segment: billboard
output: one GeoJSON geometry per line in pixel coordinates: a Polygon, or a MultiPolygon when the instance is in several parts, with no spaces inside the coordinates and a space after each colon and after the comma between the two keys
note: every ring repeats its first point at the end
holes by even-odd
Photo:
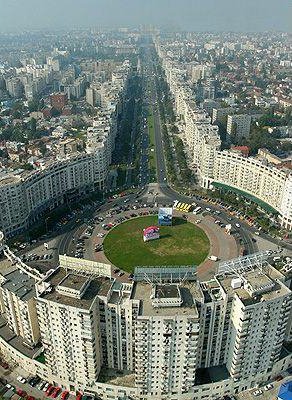
{"type": "Polygon", "coordinates": [[[143,241],[146,242],[152,240],[158,239],[159,237],[159,227],[155,226],[150,226],[144,229],[143,230],[143,241]]]}
{"type": "Polygon", "coordinates": [[[173,212],[172,208],[159,208],[158,217],[158,225],[163,226],[168,226],[172,225],[172,212],[173,212]]]}

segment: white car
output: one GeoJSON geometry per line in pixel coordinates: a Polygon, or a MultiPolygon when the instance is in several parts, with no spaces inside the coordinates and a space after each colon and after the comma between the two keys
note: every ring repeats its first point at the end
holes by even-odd
{"type": "Polygon", "coordinates": [[[50,384],[48,383],[46,383],[42,390],[44,391],[42,392],[46,392],[46,391],[48,388],[50,384]]]}
{"type": "Polygon", "coordinates": [[[17,382],[18,381],[24,384],[27,382],[25,378],[21,376],[18,376],[17,378],[17,382]]]}
{"type": "Polygon", "coordinates": [[[273,384],[270,383],[264,386],[264,390],[267,391],[273,389],[274,385],[273,387],[273,384]]]}
{"type": "Polygon", "coordinates": [[[264,392],[260,389],[259,389],[254,392],[253,393],[254,396],[258,396],[262,394],[264,392]]]}
{"type": "Polygon", "coordinates": [[[238,228],[240,228],[240,224],[238,223],[237,223],[234,225],[238,228]]]}

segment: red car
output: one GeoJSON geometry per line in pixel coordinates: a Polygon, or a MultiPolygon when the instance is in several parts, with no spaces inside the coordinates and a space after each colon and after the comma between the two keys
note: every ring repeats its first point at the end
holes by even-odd
{"type": "Polygon", "coordinates": [[[53,387],[55,386],[49,385],[48,389],[46,391],[46,395],[49,396],[51,395],[55,388],[53,387]]]}
{"type": "Polygon", "coordinates": [[[78,392],[76,394],[76,400],[82,400],[82,393],[78,392]]]}
{"type": "Polygon", "coordinates": [[[23,397],[23,398],[27,396],[27,393],[23,390],[19,388],[18,388],[16,392],[19,396],[23,397]]]}
{"type": "Polygon", "coordinates": [[[60,392],[61,390],[61,388],[57,387],[56,386],[51,394],[51,397],[54,398],[56,398],[60,392]]]}
{"type": "Polygon", "coordinates": [[[64,391],[61,396],[61,400],[66,400],[67,399],[69,395],[69,391],[64,391]]]}
{"type": "Polygon", "coordinates": [[[31,396],[29,396],[28,395],[27,400],[35,400],[35,397],[31,396]]]}

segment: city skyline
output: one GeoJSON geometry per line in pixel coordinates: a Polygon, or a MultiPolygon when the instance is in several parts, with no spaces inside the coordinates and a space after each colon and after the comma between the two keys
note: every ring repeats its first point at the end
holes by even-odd
{"type": "Polygon", "coordinates": [[[1,32],[12,31],[47,29],[90,28],[99,27],[115,28],[122,26],[137,27],[144,24],[152,24],[161,29],[191,31],[234,31],[243,32],[282,31],[291,32],[291,19],[292,11],[290,1],[284,0],[277,2],[260,0],[254,1],[248,0],[244,2],[224,0],[217,4],[212,0],[183,0],[179,2],[172,0],[160,0],[158,4],[152,0],[145,3],[141,1],[128,0],[124,2],[117,0],[106,1],[102,0],[86,0],[82,4],[77,1],[62,0],[60,3],[54,0],[48,3],[42,1],[30,0],[23,2],[16,0],[0,0],[1,13],[0,18],[1,32]]]}

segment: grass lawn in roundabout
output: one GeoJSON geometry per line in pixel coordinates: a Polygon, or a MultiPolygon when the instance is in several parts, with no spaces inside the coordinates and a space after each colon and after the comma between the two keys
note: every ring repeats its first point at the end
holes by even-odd
{"type": "Polygon", "coordinates": [[[104,252],[109,261],[116,266],[128,272],[133,272],[135,266],[198,265],[205,260],[209,252],[210,246],[209,240],[205,232],[196,225],[189,222],[182,218],[174,217],[172,226],[160,226],[160,238],[158,239],[146,242],[143,241],[143,229],[153,225],[158,225],[158,216],[153,216],[137,217],[122,223],[113,228],[106,236],[103,243],[104,252]]]}

